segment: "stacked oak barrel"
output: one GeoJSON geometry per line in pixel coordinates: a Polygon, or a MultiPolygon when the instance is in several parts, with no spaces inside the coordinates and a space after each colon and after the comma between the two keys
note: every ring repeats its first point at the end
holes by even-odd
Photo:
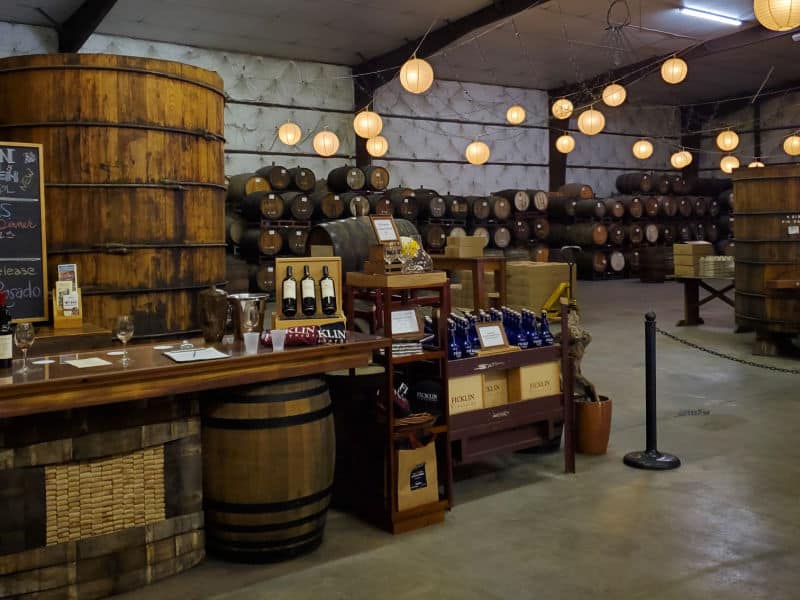
{"type": "Polygon", "coordinates": [[[306,244],[310,228],[317,223],[354,216],[362,216],[372,213],[385,215],[392,205],[389,195],[385,191],[389,181],[388,171],[382,167],[370,167],[364,170],[347,165],[331,170],[326,179],[318,179],[311,169],[300,166],[289,168],[275,164],[261,168],[254,173],[244,173],[229,177],[226,205],[226,234],[229,252],[228,271],[229,288],[274,293],[274,258],[281,256],[302,256],[306,254],[306,244]]]}

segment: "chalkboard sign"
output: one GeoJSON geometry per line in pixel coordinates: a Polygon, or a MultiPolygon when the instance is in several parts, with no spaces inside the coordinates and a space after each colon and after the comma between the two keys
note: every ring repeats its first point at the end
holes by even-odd
{"type": "Polygon", "coordinates": [[[45,212],[44,185],[42,171],[42,145],[0,141],[0,290],[6,290],[8,303],[14,322],[48,320],[48,296],[46,271],[45,212]]]}

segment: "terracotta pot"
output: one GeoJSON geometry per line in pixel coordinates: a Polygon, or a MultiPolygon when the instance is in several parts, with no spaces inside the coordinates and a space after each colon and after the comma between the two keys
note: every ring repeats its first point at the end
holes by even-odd
{"type": "Polygon", "coordinates": [[[596,402],[584,401],[575,401],[577,431],[576,444],[578,453],[597,455],[606,453],[610,434],[612,410],[612,402],[608,397],[599,396],[600,400],[596,402]]]}

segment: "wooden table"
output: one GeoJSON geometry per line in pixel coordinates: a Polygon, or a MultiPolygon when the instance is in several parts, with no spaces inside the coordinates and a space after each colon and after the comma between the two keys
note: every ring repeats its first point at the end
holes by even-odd
{"type": "Polygon", "coordinates": [[[730,283],[720,288],[716,288],[709,284],[700,277],[682,277],[675,280],[683,284],[684,288],[684,318],[677,323],[677,326],[694,326],[703,324],[704,322],[699,313],[699,307],[715,299],[719,299],[732,307],[735,307],[734,301],[726,294],[736,288],[732,278],[713,278],[725,281],[730,281],[730,283]],[[710,294],[701,300],[699,292],[701,288],[710,294]]]}
{"type": "Polygon", "coordinates": [[[436,255],[432,255],[434,268],[448,271],[461,270],[468,270],[472,272],[473,292],[473,306],[474,310],[490,308],[485,278],[486,272],[494,272],[496,288],[499,294],[499,302],[501,306],[506,304],[506,258],[489,256],[465,258],[436,255]]]}
{"type": "MultiPolygon", "coordinates": [[[[387,346],[390,342],[378,336],[349,332],[347,342],[343,344],[290,348],[278,353],[261,347],[256,355],[245,355],[241,341],[232,345],[215,344],[219,350],[230,354],[230,358],[186,363],[176,363],[153,348],[153,343],[129,346],[130,366],[122,367],[119,356],[108,356],[108,351],[119,351],[121,347],[29,359],[29,364],[36,370],[20,374],[21,360],[14,360],[12,375],[0,379],[0,418],[4,418],[107,404],[277,380],[368,365],[373,351],[387,346]],[[63,364],[61,360],[96,357],[110,361],[112,365],[83,369],[63,364]],[[54,359],[55,363],[38,366],[30,363],[41,358],[54,359]]],[[[202,339],[192,339],[197,348],[205,345],[202,339]]]]}
{"type": "MultiPolygon", "coordinates": [[[[350,332],[344,344],[293,348],[278,353],[261,347],[257,354],[245,355],[241,344],[217,345],[229,358],[191,363],[175,363],[150,343],[130,346],[130,366],[122,367],[119,355],[107,355],[121,347],[49,356],[54,363],[34,366],[35,371],[20,374],[21,360],[14,360],[12,374],[0,374],[0,507],[0,598],[96,598],[128,591],[191,568],[204,559],[206,548],[200,406],[215,397],[214,393],[195,393],[228,388],[368,365],[374,350],[388,346],[389,339],[350,332]],[[110,365],[81,369],[60,362],[74,358],[98,357],[110,361],[110,365]]],[[[224,458],[232,463],[240,459],[234,453],[224,458]]],[[[203,346],[202,340],[194,339],[195,346],[203,346]]]]}

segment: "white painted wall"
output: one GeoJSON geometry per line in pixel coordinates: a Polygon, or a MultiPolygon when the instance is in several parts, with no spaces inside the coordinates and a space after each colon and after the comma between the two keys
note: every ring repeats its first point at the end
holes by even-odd
{"type": "Polygon", "coordinates": [[[604,197],[616,194],[615,182],[618,175],[634,171],[661,171],[670,170],[669,158],[679,142],[680,130],[680,114],[678,108],[665,106],[639,106],[626,103],[619,107],[613,108],[602,105],[595,107],[602,112],[606,119],[604,131],[594,136],[587,136],[577,131],[577,119],[579,112],[569,119],[569,128],[576,141],[576,148],[567,157],[566,182],[590,184],[598,197],[604,197]],[[632,155],[632,144],[640,137],[648,137],[654,143],[654,153],[649,159],[639,160],[632,155]]]}
{"type": "Polygon", "coordinates": [[[374,107],[383,116],[384,134],[390,145],[385,159],[372,161],[388,168],[392,177],[391,185],[434,188],[441,194],[481,195],[508,188],[547,189],[549,163],[547,121],[548,109],[546,92],[524,89],[436,80],[428,92],[419,96],[405,92],[396,79],[377,90],[374,107]],[[478,138],[491,146],[490,162],[482,166],[469,165],[465,157],[466,145],[478,138]],[[526,127],[509,126],[505,120],[506,109],[513,104],[520,104],[527,110],[526,127]]]}

